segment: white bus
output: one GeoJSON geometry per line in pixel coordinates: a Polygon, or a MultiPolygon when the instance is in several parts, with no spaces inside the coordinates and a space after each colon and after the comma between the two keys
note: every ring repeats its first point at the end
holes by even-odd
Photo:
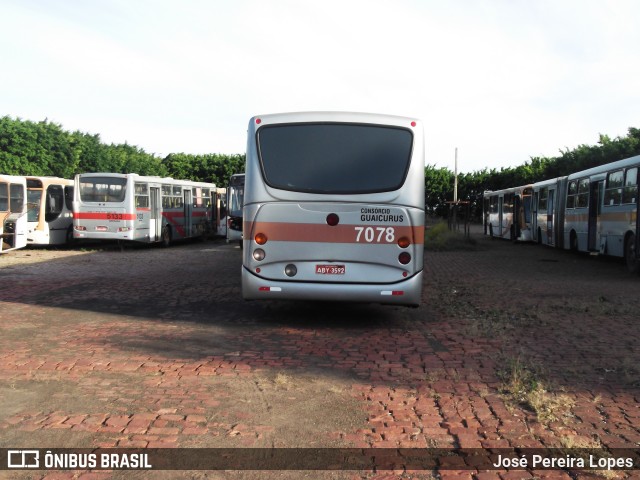
{"type": "Polygon", "coordinates": [[[227,223],[226,238],[227,242],[238,241],[242,249],[242,232],[243,218],[242,214],[244,195],[245,174],[235,174],[230,177],[229,185],[227,191],[227,223]]]}
{"type": "Polygon", "coordinates": [[[421,303],[423,268],[424,222],[424,144],[422,123],[414,119],[384,115],[354,113],[307,112],[255,116],[249,122],[243,216],[243,244],[242,290],[244,299],[300,299],[348,301],[400,304],[415,306],[421,303]]]}
{"type": "Polygon", "coordinates": [[[26,182],[25,177],[4,175],[0,175],[0,254],[13,250],[25,247],[27,243],[27,227],[26,182]]]}
{"type": "Polygon", "coordinates": [[[214,235],[217,236],[226,238],[227,232],[227,189],[223,187],[217,187],[214,202],[214,235]]]}
{"type": "Polygon", "coordinates": [[[484,225],[484,234],[494,238],[499,238],[527,242],[532,240],[532,232],[531,228],[532,218],[531,202],[533,189],[531,184],[522,186],[495,191],[485,191],[483,195],[484,225]]]}
{"type": "Polygon", "coordinates": [[[639,268],[638,253],[638,222],[638,170],[640,166],[640,156],[635,156],[572,174],[568,176],[566,184],[566,203],[563,229],[564,247],[576,251],[596,253],[625,258],[627,268],[632,272],[637,272],[639,268]]]}
{"type": "Polygon", "coordinates": [[[28,222],[27,243],[37,245],[56,245],[70,243],[73,239],[73,180],[51,177],[36,177],[26,176],[27,190],[27,202],[28,222]]]}
{"type": "Polygon", "coordinates": [[[165,247],[175,240],[208,235],[214,228],[213,210],[216,188],[215,184],[129,174],[103,173],[76,174],[73,208],[74,215],[74,237],[78,239],[123,240],[143,242],[162,242],[165,247]]]}
{"type": "Polygon", "coordinates": [[[533,213],[532,222],[533,240],[540,244],[557,247],[561,249],[564,248],[563,231],[562,227],[564,220],[564,211],[566,196],[565,194],[567,181],[567,177],[560,177],[558,178],[537,182],[533,186],[533,213]]]}

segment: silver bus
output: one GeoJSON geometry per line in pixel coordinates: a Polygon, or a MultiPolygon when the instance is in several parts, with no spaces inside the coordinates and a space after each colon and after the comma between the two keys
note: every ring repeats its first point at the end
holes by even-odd
{"type": "Polygon", "coordinates": [[[563,227],[564,247],[576,251],[589,252],[625,258],[629,271],[637,272],[639,267],[638,256],[638,170],[640,166],[640,155],[568,175],[566,183],[566,202],[563,227]]]}
{"type": "Polygon", "coordinates": [[[423,269],[424,225],[424,141],[422,123],[412,118],[362,113],[306,112],[255,116],[249,121],[243,216],[243,242],[242,291],[244,299],[304,299],[385,303],[415,306],[421,303],[423,269]]]}
{"type": "Polygon", "coordinates": [[[494,191],[485,191],[483,195],[484,225],[484,233],[492,238],[501,238],[516,241],[528,242],[532,240],[532,210],[531,205],[533,186],[529,184],[523,186],[494,191]]]}
{"type": "Polygon", "coordinates": [[[213,207],[216,191],[214,184],[132,174],[104,173],[87,173],[76,175],[75,180],[73,209],[74,225],[74,237],[78,239],[117,240],[125,240],[149,243],[159,242],[168,247],[172,241],[208,235],[214,229],[213,207]]]}

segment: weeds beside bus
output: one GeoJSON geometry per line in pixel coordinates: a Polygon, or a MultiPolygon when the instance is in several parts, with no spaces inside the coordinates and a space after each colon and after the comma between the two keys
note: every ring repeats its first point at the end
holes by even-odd
{"type": "Polygon", "coordinates": [[[227,201],[228,211],[226,237],[227,242],[239,242],[242,248],[242,236],[243,214],[242,213],[244,198],[245,174],[235,174],[230,177],[229,185],[227,191],[227,201]]]}
{"type": "Polygon", "coordinates": [[[73,240],[73,180],[53,177],[36,177],[26,176],[27,192],[28,230],[26,243],[34,245],[57,245],[69,243],[73,240]]]}
{"type": "Polygon", "coordinates": [[[242,290],[244,299],[294,299],[348,301],[416,305],[421,303],[424,239],[424,144],[422,123],[414,119],[383,115],[351,113],[309,112],[256,116],[249,122],[243,217],[243,244],[242,290]]]}
{"type": "Polygon", "coordinates": [[[216,189],[215,184],[176,180],[169,178],[142,176],[135,174],[90,173],[77,175],[75,179],[74,205],[74,238],[84,239],[132,241],[147,243],[162,242],[166,247],[175,240],[205,236],[212,232],[214,227],[213,211],[216,189]]]}
{"type": "Polygon", "coordinates": [[[17,249],[25,247],[27,243],[27,210],[26,199],[27,191],[25,178],[16,176],[0,175],[0,253],[5,253],[17,249]]]}

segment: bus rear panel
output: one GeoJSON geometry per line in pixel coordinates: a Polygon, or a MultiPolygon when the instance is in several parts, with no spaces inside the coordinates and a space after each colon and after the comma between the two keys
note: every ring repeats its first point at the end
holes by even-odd
{"type": "Polygon", "coordinates": [[[424,236],[424,158],[422,126],[412,119],[379,115],[322,112],[257,116],[250,121],[246,171],[243,236],[244,250],[242,275],[243,295],[245,299],[300,299],[348,301],[417,305],[421,302],[424,236]]]}

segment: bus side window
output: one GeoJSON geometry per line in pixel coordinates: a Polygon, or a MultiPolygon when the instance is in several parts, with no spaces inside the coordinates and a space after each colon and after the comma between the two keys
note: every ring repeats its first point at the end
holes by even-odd
{"type": "Polygon", "coordinates": [[[60,185],[51,185],[47,188],[46,195],[46,200],[45,221],[50,222],[56,219],[61,213],[63,209],[64,195],[63,187],[60,185]]]}
{"type": "Polygon", "coordinates": [[[72,186],[65,186],[64,189],[65,205],[67,209],[67,210],[72,211],[73,209],[72,205],[74,193],[74,187],[72,186]]]}
{"type": "Polygon", "coordinates": [[[638,190],[638,184],[637,179],[638,167],[628,169],[625,173],[625,178],[623,196],[623,203],[635,203],[638,190]]]}
{"type": "Polygon", "coordinates": [[[4,211],[8,211],[9,207],[8,189],[8,185],[5,183],[0,183],[0,212],[4,211]]]}
{"type": "Polygon", "coordinates": [[[578,194],[576,199],[576,203],[575,208],[585,208],[588,206],[589,198],[589,190],[590,188],[589,179],[580,179],[578,185],[578,194]]]}
{"type": "Polygon", "coordinates": [[[623,170],[618,171],[609,173],[607,176],[606,187],[604,198],[604,206],[610,206],[618,205],[621,203],[623,180],[623,170]]]}
{"type": "Polygon", "coordinates": [[[567,198],[567,203],[566,208],[573,209],[576,205],[576,201],[578,190],[577,186],[577,182],[574,180],[569,183],[567,198]]]}
{"type": "Polygon", "coordinates": [[[541,212],[545,213],[547,212],[548,188],[545,187],[540,189],[540,193],[538,205],[538,211],[541,212]]]}
{"type": "Polygon", "coordinates": [[[18,213],[22,212],[25,200],[24,195],[24,191],[22,185],[18,184],[10,184],[10,211],[13,213],[18,213]]]}

